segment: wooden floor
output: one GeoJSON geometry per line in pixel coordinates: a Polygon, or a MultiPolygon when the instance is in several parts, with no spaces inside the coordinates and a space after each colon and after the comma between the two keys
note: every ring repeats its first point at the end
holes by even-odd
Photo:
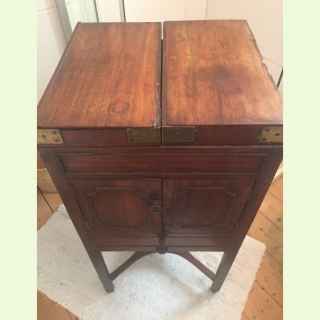
{"type": "MultiPolygon", "coordinates": [[[[266,244],[266,251],[259,269],[253,286],[248,298],[247,303],[242,316],[242,320],[282,320],[282,316],[283,312],[282,307],[282,252],[283,248],[282,239],[283,222],[282,199],[282,175],[271,186],[261,207],[249,231],[250,236],[266,244]]],[[[38,296],[38,320],[58,320],[77,319],[74,315],[52,301],[39,291],[38,296]]],[[[61,203],[59,195],[55,193],[41,193],[38,189],[38,229],[42,226],[61,203]]]]}

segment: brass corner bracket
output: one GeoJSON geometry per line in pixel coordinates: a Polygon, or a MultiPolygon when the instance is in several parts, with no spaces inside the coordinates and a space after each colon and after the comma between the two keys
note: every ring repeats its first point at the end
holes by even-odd
{"type": "Polygon", "coordinates": [[[266,143],[266,144],[270,143],[271,144],[281,144],[283,140],[283,128],[279,126],[269,126],[271,127],[266,127],[262,129],[258,137],[258,142],[262,144],[266,143]]]}
{"type": "Polygon", "coordinates": [[[59,130],[57,129],[38,129],[37,132],[37,143],[40,144],[63,144],[63,139],[61,134],[59,130]]]}

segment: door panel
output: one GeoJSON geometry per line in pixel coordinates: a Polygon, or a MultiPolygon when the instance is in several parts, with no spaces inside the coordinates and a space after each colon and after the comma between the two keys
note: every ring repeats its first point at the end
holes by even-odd
{"type": "Polygon", "coordinates": [[[255,177],[243,175],[231,176],[218,176],[205,179],[196,179],[166,180],[164,183],[164,217],[165,233],[169,238],[172,236],[177,237],[181,236],[186,237],[190,236],[209,237],[226,237],[231,236],[238,224],[241,213],[247,199],[255,177]]]}
{"type": "MultiPolygon", "coordinates": [[[[92,237],[98,237],[97,242],[106,244],[110,240],[113,245],[117,245],[117,238],[121,244],[124,239],[132,238],[133,243],[138,243],[141,245],[150,245],[150,238],[157,238],[161,230],[161,179],[155,179],[125,180],[105,179],[74,179],[70,182],[76,192],[76,196],[80,206],[86,226],[89,230],[92,237]]],[[[152,244],[157,243],[156,239],[153,239],[152,244]]]]}

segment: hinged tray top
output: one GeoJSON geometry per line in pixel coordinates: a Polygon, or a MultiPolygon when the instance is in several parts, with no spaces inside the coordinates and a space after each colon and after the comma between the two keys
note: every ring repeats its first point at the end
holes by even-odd
{"type": "Polygon", "coordinates": [[[173,21],[164,23],[163,43],[161,46],[161,23],[82,23],[78,24],[63,56],[39,104],[38,112],[39,144],[57,147],[62,144],[66,146],[116,146],[139,145],[237,145],[282,144],[282,115],[281,100],[276,88],[265,67],[248,25],[245,21],[173,21]]]}
{"type": "Polygon", "coordinates": [[[160,80],[161,58],[161,23],[79,23],[76,28],[65,52],[39,104],[38,113],[38,128],[69,128],[160,127],[160,80]]]}
{"type": "Polygon", "coordinates": [[[164,23],[164,31],[162,79],[162,126],[170,128],[188,127],[197,128],[197,134],[192,144],[223,145],[231,145],[273,143],[282,143],[282,113],[281,100],[276,88],[264,65],[253,36],[246,21],[222,21],[173,21],[164,23]],[[265,138],[267,132],[272,133],[277,130],[277,136],[270,134],[265,138]]]}
{"type": "Polygon", "coordinates": [[[179,125],[184,126],[188,125],[193,126],[232,125],[282,124],[282,114],[280,97],[262,62],[262,58],[258,51],[252,34],[245,21],[185,21],[181,22],[164,22],[163,83],[163,124],[168,126],[179,125]]]}

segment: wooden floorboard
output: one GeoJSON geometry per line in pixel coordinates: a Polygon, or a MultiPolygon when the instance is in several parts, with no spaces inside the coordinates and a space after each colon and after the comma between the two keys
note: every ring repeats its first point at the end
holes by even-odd
{"type": "Polygon", "coordinates": [[[281,175],[279,178],[274,181],[271,187],[269,192],[280,199],[282,202],[283,198],[283,178],[281,175]]]}
{"type": "Polygon", "coordinates": [[[282,205],[278,205],[280,204],[278,203],[282,201],[279,199],[271,193],[269,193],[266,199],[261,206],[259,212],[263,215],[272,223],[282,232],[283,222],[283,214],[282,205]]]}
{"type": "MultiPolygon", "coordinates": [[[[254,283],[249,295],[245,308],[242,315],[242,320],[282,320],[283,316],[282,301],[283,292],[282,285],[282,223],[283,219],[282,200],[282,175],[274,181],[270,188],[258,213],[249,231],[250,236],[266,244],[266,252],[263,258],[254,283]]],[[[68,320],[78,319],[67,310],[39,292],[38,297],[38,320],[68,320]]],[[[42,226],[62,202],[60,196],[55,193],[48,193],[42,194],[38,191],[38,226],[42,226]]]]}
{"type": "Polygon", "coordinates": [[[52,212],[56,211],[58,207],[62,204],[62,202],[61,198],[58,193],[46,193],[44,195],[52,211],[52,212]]]}
{"type": "Polygon", "coordinates": [[[282,253],[283,245],[282,236],[282,232],[260,212],[259,212],[255,219],[253,224],[250,229],[248,234],[252,237],[266,244],[266,249],[269,254],[281,264],[282,262],[282,253]]]}
{"type": "Polygon", "coordinates": [[[37,228],[40,229],[47,221],[52,214],[52,211],[47,201],[45,196],[42,194],[40,190],[38,190],[37,195],[37,212],[38,210],[37,219],[37,228]]]}
{"type": "Polygon", "coordinates": [[[266,253],[263,258],[259,269],[256,276],[256,281],[259,285],[261,289],[265,291],[279,306],[282,306],[283,291],[282,288],[282,269],[278,262],[269,255],[271,254],[266,253]]]}
{"type": "Polygon", "coordinates": [[[263,258],[259,269],[257,273],[255,282],[248,296],[247,303],[242,316],[242,320],[263,320],[267,319],[278,320],[283,320],[283,310],[282,306],[283,292],[283,271],[282,264],[283,258],[282,254],[283,246],[282,238],[283,234],[283,217],[282,198],[283,179],[281,175],[274,182],[270,188],[249,231],[250,236],[266,244],[266,252],[263,258]]]}
{"type": "Polygon", "coordinates": [[[277,320],[282,319],[283,311],[281,306],[280,306],[263,290],[256,281],[253,286],[246,305],[244,312],[245,317],[250,320],[277,320]]]}
{"type": "Polygon", "coordinates": [[[77,317],[65,308],[52,300],[40,291],[38,291],[37,294],[37,319],[40,320],[79,320],[79,318],[77,317]]]}

